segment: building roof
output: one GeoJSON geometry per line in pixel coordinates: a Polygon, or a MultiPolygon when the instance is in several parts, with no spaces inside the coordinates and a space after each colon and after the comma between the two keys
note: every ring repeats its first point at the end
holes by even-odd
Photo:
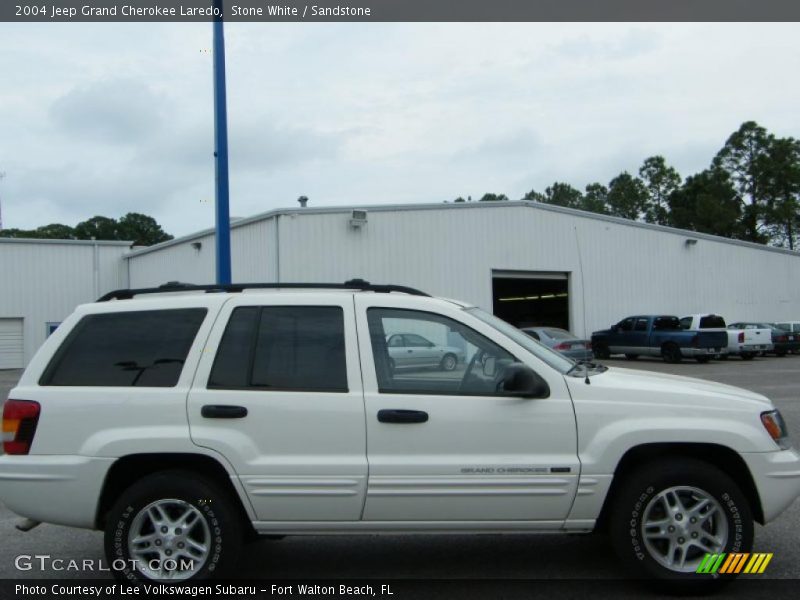
{"type": "MultiPolygon", "coordinates": [[[[523,207],[565,214],[581,218],[603,221],[625,226],[654,230],[690,238],[700,239],[746,247],[753,249],[800,256],[800,252],[783,248],[772,247],[761,244],[666,226],[654,224],[532,201],[521,200],[513,201],[446,203],[402,204],[317,207],[275,209],[231,222],[231,230],[275,217],[302,214],[346,214],[358,209],[370,212],[401,212],[435,210],[464,210],[477,209],[481,210],[504,209],[523,207]]],[[[123,257],[131,258],[215,234],[215,228],[212,227],[158,244],[134,250],[123,257]]]]}
{"type": "Polygon", "coordinates": [[[130,247],[135,243],[132,241],[106,240],[83,240],[61,239],[18,238],[12,238],[0,237],[0,243],[44,244],[74,245],[125,246],[130,247]]]}

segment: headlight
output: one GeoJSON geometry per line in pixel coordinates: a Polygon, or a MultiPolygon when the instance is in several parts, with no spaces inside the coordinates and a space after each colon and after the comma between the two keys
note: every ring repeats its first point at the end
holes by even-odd
{"type": "Polygon", "coordinates": [[[778,409],[761,413],[761,421],[767,431],[772,438],[781,449],[787,449],[791,447],[791,443],[788,436],[788,432],[783,418],[778,409]]]}

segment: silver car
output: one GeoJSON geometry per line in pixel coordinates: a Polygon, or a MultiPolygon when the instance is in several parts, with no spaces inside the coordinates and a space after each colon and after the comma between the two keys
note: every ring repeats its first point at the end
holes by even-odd
{"type": "Polygon", "coordinates": [[[460,348],[435,344],[421,335],[410,333],[398,333],[388,336],[387,343],[390,365],[392,369],[438,368],[444,371],[452,371],[464,360],[465,352],[460,348]]]}
{"type": "Polygon", "coordinates": [[[568,331],[563,329],[552,327],[526,327],[521,330],[543,344],[559,352],[569,358],[576,360],[593,360],[593,355],[590,340],[580,339],[568,331]]]}

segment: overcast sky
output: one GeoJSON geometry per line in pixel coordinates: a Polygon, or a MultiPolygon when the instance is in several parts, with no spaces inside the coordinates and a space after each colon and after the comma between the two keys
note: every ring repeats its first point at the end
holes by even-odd
{"type": "MultiPolygon", "coordinates": [[[[242,217],[279,207],[295,207],[298,195],[308,195],[312,206],[436,202],[496,191],[516,200],[533,188],[541,190],[558,179],[582,188],[593,180],[606,183],[622,170],[636,171],[645,157],[661,153],[685,176],[704,168],[727,137],[745,120],[755,120],[775,134],[800,137],[800,32],[797,24],[621,24],[291,24],[232,24],[226,25],[231,172],[231,214],[242,217]]],[[[170,234],[180,235],[213,225],[213,151],[211,26],[207,24],[4,24],[0,24],[0,171],[7,175],[0,185],[4,227],[29,228],[57,221],[72,225],[95,214],[117,217],[133,210],[154,216],[170,234]]]]}

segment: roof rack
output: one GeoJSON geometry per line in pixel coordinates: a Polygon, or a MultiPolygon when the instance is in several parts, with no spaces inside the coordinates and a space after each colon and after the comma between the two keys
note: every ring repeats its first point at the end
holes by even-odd
{"type": "Polygon", "coordinates": [[[395,285],[372,284],[362,279],[354,279],[341,283],[247,283],[225,284],[192,284],[175,281],[168,282],[157,287],[133,289],[121,289],[110,292],[99,298],[97,302],[131,299],[136,295],[178,292],[201,291],[208,293],[238,293],[248,289],[334,289],[368,291],[382,293],[399,292],[417,296],[429,296],[429,294],[410,287],[395,285]]]}

